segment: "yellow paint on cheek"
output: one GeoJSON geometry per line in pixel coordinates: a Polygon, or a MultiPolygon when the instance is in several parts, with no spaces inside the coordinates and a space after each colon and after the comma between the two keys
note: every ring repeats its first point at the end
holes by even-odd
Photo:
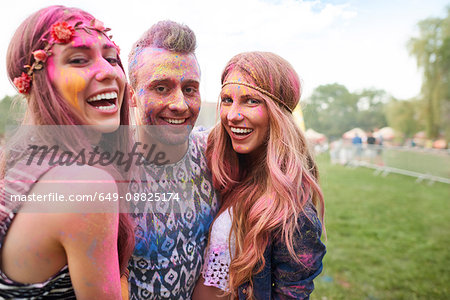
{"type": "Polygon", "coordinates": [[[61,91],[62,95],[69,103],[71,105],[77,109],[80,109],[79,104],[78,97],[78,93],[83,90],[86,86],[86,80],[82,77],[76,72],[72,70],[65,70],[61,72],[61,91]]]}

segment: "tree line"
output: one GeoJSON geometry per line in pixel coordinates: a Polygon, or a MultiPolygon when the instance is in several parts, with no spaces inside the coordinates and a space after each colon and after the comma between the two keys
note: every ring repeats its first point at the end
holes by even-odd
{"type": "MultiPolygon", "coordinates": [[[[429,139],[435,139],[443,135],[446,141],[450,141],[450,5],[446,9],[446,16],[442,18],[428,18],[418,23],[419,34],[409,40],[407,47],[410,54],[415,58],[423,76],[421,93],[413,99],[396,99],[389,95],[386,91],[378,89],[367,89],[357,92],[351,92],[343,85],[336,83],[318,86],[309,98],[305,100],[306,104],[303,108],[305,123],[307,128],[311,128],[324,134],[331,139],[339,138],[345,132],[353,128],[358,127],[367,131],[388,126],[403,134],[404,138],[410,138],[418,131],[425,131],[429,139]]],[[[4,135],[6,126],[10,124],[16,124],[24,110],[22,105],[11,106],[14,97],[6,96],[0,102],[0,137],[4,135]]]]}
{"type": "Polygon", "coordinates": [[[377,128],[388,126],[403,134],[404,138],[410,138],[419,131],[425,131],[428,139],[436,139],[443,136],[446,141],[450,141],[450,5],[446,9],[446,16],[442,18],[428,18],[418,23],[419,34],[408,41],[407,48],[409,52],[415,59],[423,77],[420,95],[412,99],[396,99],[382,90],[374,89],[367,89],[360,92],[351,93],[345,86],[336,83],[319,86],[305,102],[304,115],[306,127],[312,128],[326,135],[331,139],[338,138],[345,132],[355,127],[368,131],[377,128]]]}

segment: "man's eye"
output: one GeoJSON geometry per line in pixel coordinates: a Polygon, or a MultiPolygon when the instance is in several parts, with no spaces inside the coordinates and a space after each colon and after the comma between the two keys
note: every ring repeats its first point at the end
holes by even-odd
{"type": "Polygon", "coordinates": [[[233,103],[233,100],[231,98],[225,97],[221,99],[221,103],[225,104],[229,104],[233,103]]]}
{"type": "Polygon", "coordinates": [[[165,86],[157,86],[156,85],[155,90],[160,93],[164,93],[168,91],[168,88],[165,86]]]}
{"type": "Polygon", "coordinates": [[[194,94],[197,90],[196,88],[192,87],[186,87],[185,90],[186,93],[189,94],[194,94]]]}

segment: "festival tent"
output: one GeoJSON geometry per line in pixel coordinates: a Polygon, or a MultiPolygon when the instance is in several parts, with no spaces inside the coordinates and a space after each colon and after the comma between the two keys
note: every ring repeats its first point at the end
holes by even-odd
{"type": "Polygon", "coordinates": [[[439,139],[433,142],[433,148],[440,149],[445,149],[447,147],[447,143],[446,143],[445,139],[439,139]]]}
{"type": "Polygon", "coordinates": [[[424,147],[427,139],[427,137],[425,131],[420,131],[413,135],[413,141],[414,141],[416,145],[424,147]]]}
{"type": "Polygon", "coordinates": [[[426,139],[426,135],[425,131],[421,131],[417,132],[414,136],[414,138],[422,139],[426,139]]]}
{"type": "Polygon", "coordinates": [[[344,133],[343,136],[344,139],[351,139],[355,137],[356,135],[356,133],[359,137],[364,138],[366,137],[366,135],[365,131],[360,128],[354,128],[344,133]]]}
{"type": "Polygon", "coordinates": [[[320,143],[326,141],[327,138],[326,137],[324,134],[316,132],[316,131],[310,128],[306,130],[305,135],[306,139],[311,142],[316,143],[320,143]]]}
{"type": "Polygon", "coordinates": [[[382,137],[384,141],[385,140],[392,140],[396,135],[394,130],[390,127],[384,127],[379,130],[373,133],[374,137],[378,138],[382,137]]]}

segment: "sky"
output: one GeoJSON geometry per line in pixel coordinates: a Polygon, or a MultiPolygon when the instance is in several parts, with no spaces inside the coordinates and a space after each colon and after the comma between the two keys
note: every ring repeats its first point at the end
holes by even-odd
{"type": "Polygon", "coordinates": [[[229,0],[225,1],[207,0],[107,0],[77,0],[67,1],[29,0],[13,1],[0,1],[0,10],[3,15],[0,19],[0,98],[17,93],[6,76],[6,53],[9,42],[15,30],[26,17],[41,8],[56,4],[82,8],[112,29],[113,40],[121,47],[121,58],[127,68],[127,58],[132,45],[147,29],[160,20],[170,19],[187,25],[197,34],[197,56],[202,74],[200,89],[203,101],[216,102],[220,91],[220,75],[228,60],[238,53],[249,51],[270,51],[282,56],[293,65],[303,82],[303,99],[308,98],[318,85],[337,83],[345,85],[352,93],[367,88],[382,89],[398,99],[408,99],[419,95],[422,79],[414,58],[409,55],[406,45],[410,38],[418,35],[417,24],[420,20],[430,17],[445,17],[445,7],[450,4],[450,0],[341,0],[319,1],[271,0],[229,0]]]}

